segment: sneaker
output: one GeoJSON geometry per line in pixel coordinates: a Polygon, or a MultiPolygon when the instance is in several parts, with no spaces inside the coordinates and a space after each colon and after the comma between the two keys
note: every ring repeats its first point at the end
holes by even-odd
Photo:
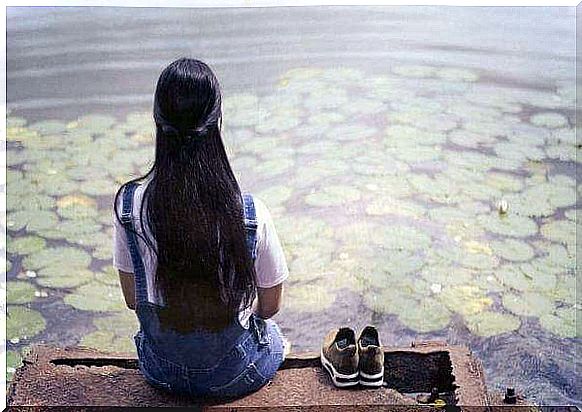
{"type": "Polygon", "coordinates": [[[364,386],[373,387],[382,387],[384,379],[384,353],[381,346],[377,329],[372,326],[366,326],[362,331],[357,342],[359,358],[359,383],[364,386]]]}
{"type": "Polygon", "coordinates": [[[322,365],[329,374],[334,385],[341,388],[354,386],[358,384],[359,380],[358,363],[358,352],[356,344],[354,331],[349,328],[343,327],[339,329],[330,331],[324,340],[321,350],[321,361],[322,365]]]}

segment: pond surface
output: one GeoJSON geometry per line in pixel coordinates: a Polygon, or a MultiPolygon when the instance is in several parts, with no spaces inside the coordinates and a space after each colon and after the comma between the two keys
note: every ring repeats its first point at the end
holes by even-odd
{"type": "Polygon", "coordinates": [[[378,326],[385,345],[407,345],[413,340],[436,339],[469,346],[485,366],[487,383],[493,390],[513,385],[531,400],[543,404],[581,404],[576,312],[581,308],[575,292],[577,205],[577,150],[574,129],[574,8],[312,7],[300,8],[244,9],[9,8],[7,23],[7,320],[8,380],[30,343],[81,344],[107,350],[134,351],[131,338],[137,326],[133,313],[125,309],[111,262],[111,202],[120,183],[147,170],[153,156],[151,108],[154,86],[162,67],[183,54],[209,61],[222,83],[224,99],[224,138],[241,186],[267,202],[286,252],[291,273],[284,310],[276,317],[296,351],[317,350],[328,329],[346,324],[359,329],[370,322],[378,326]]]}

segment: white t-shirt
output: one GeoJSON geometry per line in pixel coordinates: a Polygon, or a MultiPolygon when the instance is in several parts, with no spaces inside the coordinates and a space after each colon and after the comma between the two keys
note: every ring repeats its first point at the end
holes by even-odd
{"type": "MultiPolygon", "coordinates": [[[[262,288],[268,288],[276,286],[285,281],[289,273],[285,257],[270,214],[264,203],[259,199],[253,196],[256,211],[257,229],[257,253],[255,264],[257,287],[262,288]]],[[[114,229],[114,243],[113,266],[123,272],[133,273],[133,265],[127,243],[125,230],[113,213],[114,229]]],[[[142,239],[138,237],[138,245],[146,273],[146,277],[148,301],[159,304],[162,300],[158,291],[153,290],[153,285],[157,262],[155,254],[145,243],[142,239]]],[[[143,235],[139,218],[139,213],[144,191],[147,184],[145,183],[138,186],[135,191],[133,201],[133,214],[134,227],[138,234],[143,235]]],[[[240,324],[244,327],[248,328],[248,320],[251,314],[251,308],[239,313],[240,324]]],[[[118,211],[121,215],[122,205],[122,195],[118,202],[118,211]]]]}

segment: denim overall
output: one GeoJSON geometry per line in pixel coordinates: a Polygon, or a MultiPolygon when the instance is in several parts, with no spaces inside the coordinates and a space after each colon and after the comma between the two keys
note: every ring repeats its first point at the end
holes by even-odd
{"type": "MultiPolygon", "coordinates": [[[[121,219],[127,235],[128,245],[134,269],[136,300],[136,312],[141,328],[134,337],[138,355],[140,369],[145,378],[151,385],[166,391],[186,395],[210,397],[239,397],[257,390],[271,379],[283,361],[283,344],[281,332],[275,322],[262,319],[255,315],[250,316],[248,330],[239,324],[238,319],[219,332],[198,330],[182,334],[172,330],[162,330],[158,314],[159,305],[147,301],[147,290],[145,269],[138,247],[132,217],[133,195],[137,185],[131,182],[124,190],[121,219]]],[[[256,231],[257,227],[254,204],[251,196],[246,193],[243,197],[247,246],[251,252],[254,261],[256,257],[256,231]]]]}

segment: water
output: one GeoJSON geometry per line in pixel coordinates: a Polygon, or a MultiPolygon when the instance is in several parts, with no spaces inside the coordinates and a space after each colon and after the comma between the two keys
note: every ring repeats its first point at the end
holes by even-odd
{"type": "Polygon", "coordinates": [[[124,306],[110,259],[110,204],[118,184],[147,169],[153,154],[150,110],[155,82],[162,68],[180,55],[194,56],[210,63],[221,81],[224,98],[224,138],[241,185],[267,202],[284,246],[291,271],[284,308],[277,318],[296,351],[316,350],[328,329],[346,324],[359,329],[369,323],[378,325],[384,345],[408,345],[412,340],[438,339],[469,346],[484,365],[490,389],[514,386],[531,400],[543,404],[581,404],[575,314],[580,307],[575,295],[577,169],[574,130],[574,8],[310,7],[255,9],[9,8],[7,22],[8,153],[7,157],[8,365],[15,368],[30,343],[83,344],[103,349],[133,351],[131,337],[137,322],[124,306]],[[497,204],[504,199],[510,207],[507,215],[500,216],[497,204]]]}

